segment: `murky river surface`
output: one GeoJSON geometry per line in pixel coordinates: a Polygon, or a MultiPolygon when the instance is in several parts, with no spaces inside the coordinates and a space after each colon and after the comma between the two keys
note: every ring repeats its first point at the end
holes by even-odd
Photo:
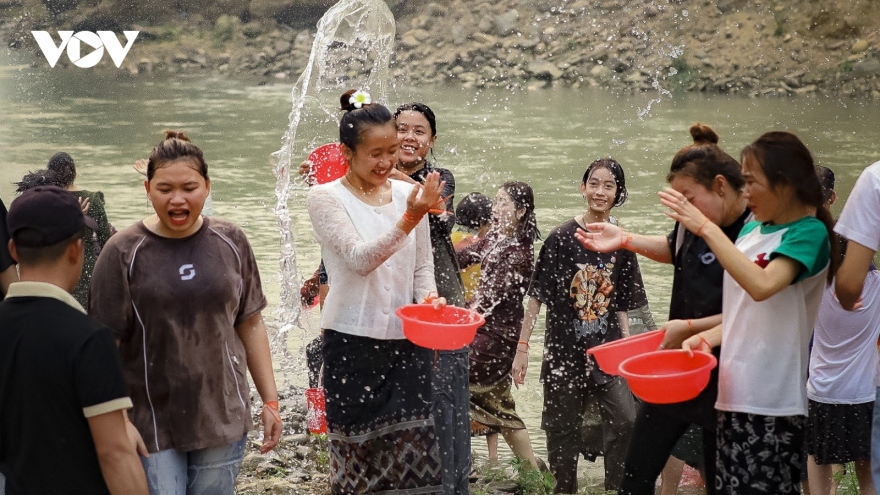
{"type": "MultiPolygon", "coordinates": [[[[662,98],[641,118],[657,94],[616,95],[594,90],[481,91],[447,87],[415,88],[395,87],[389,99],[392,104],[419,100],[433,107],[438,119],[437,164],[455,173],[459,197],[474,190],[493,196],[504,180],[523,180],[535,189],[539,227],[545,233],[568,218],[583,212],[584,204],[577,188],[585,167],[597,157],[612,156],[624,165],[630,197],[626,204],[612,212],[626,229],[662,235],[672,227],[659,205],[656,192],[665,186],[665,175],[674,152],[690,142],[687,127],[698,120],[713,125],[721,137],[721,145],[733,155],[764,131],[778,129],[797,131],[820,162],[837,172],[840,200],[832,210],[836,216],[861,169],[880,158],[876,137],[880,124],[880,102],[830,98],[750,99],[723,96],[683,95],[662,98]]],[[[278,300],[279,235],[274,213],[274,181],[268,155],[280,147],[290,106],[288,85],[262,85],[205,77],[183,77],[168,80],[102,79],[83,69],[32,71],[0,65],[0,196],[9,205],[16,182],[28,171],[43,167],[53,152],[65,150],[77,160],[79,188],[104,191],[109,221],[121,229],[150,213],[140,176],[131,168],[135,160],[147,156],[165,128],[184,129],[203,150],[210,165],[215,214],[234,221],[244,228],[257,256],[270,306],[265,314],[271,317],[278,300]]],[[[542,457],[547,450],[540,427],[541,387],[537,380],[544,322],[540,323],[532,340],[530,372],[526,387],[515,392],[517,407],[531,431],[533,445],[542,457]]],[[[320,257],[304,207],[304,189],[300,187],[291,202],[300,276],[310,276],[320,257]]],[[[666,321],[672,270],[642,258],[643,275],[656,322],[666,321]]],[[[292,331],[287,346],[298,357],[304,344],[318,333],[316,315],[309,314],[304,329],[292,331]]],[[[292,384],[305,384],[304,367],[283,371],[292,384]]],[[[485,441],[476,439],[474,449],[485,453],[485,441]]],[[[332,126],[326,130],[327,141],[335,139],[332,126]]]]}

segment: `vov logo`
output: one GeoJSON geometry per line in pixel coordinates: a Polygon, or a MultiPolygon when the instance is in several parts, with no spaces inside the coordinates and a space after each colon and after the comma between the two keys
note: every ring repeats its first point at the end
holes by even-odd
{"type": "Polygon", "coordinates": [[[128,44],[123,47],[113,31],[97,31],[97,33],[88,31],[80,31],[75,33],[71,31],[57,31],[60,38],[60,44],[56,45],[50,34],[45,31],[31,31],[50,66],[54,68],[62,53],[66,49],[68,58],[78,67],[85,68],[92,68],[100,62],[106,49],[117,68],[121,65],[140,31],[123,31],[128,44]],[[94,50],[83,57],[81,47],[82,43],[87,45],[94,50]]]}

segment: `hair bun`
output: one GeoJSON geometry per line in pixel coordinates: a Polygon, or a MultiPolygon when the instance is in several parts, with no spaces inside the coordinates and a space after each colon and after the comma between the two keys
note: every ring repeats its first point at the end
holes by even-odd
{"type": "Polygon", "coordinates": [[[167,129],[163,131],[165,135],[164,140],[173,139],[178,139],[184,141],[190,142],[190,140],[184,131],[180,130],[167,130],[167,129]]]}
{"type": "Polygon", "coordinates": [[[699,123],[692,125],[689,130],[695,144],[718,144],[719,140],[719,136],[717,134],[710,126],[699,123]]]}

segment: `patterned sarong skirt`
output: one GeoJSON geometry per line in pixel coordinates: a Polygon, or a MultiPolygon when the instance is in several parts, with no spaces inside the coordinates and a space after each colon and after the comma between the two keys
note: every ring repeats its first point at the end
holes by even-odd
{"type": "Polygon", "coordinates": [[[331,494],[349,494],[376,493],[401,495],[437,493],[441,491],[441,470],[437,438],[431,411],[431,392],[432,351],[418,347],[406,340],[380,340],[326,330],[323,343],[324,363],[324,383],[330,459],[331,494]]]}

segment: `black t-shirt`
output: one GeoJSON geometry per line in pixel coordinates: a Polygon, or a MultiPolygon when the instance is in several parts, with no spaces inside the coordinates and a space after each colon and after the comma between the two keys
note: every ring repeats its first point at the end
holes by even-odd
{"type": "MultiPolygon", "coordinates": [[[[676,222],[671,233],[667,235],[667,241],[673,257],[674,275],[669,314],[669,319],[696,319],[716,315],[722,313],[722,287],[724,269],[703,238],[695,235],[676,222]]],[[[735,241],[751,212],[747,209],[734,223],[721,229],[731,241],[735,241]]]]}
{"type": "Polygon", "coordinates": [[[586,355],[586,349],[621,338],[621,332],[616,311],[628,311],[646,305],[647,301],[636,255],[628,250],[620,250],[609,253],[597,253],[586,249],[573,237],[579,224],[572,219],[552,230],[540,250],[528,294],[547,305],[546,329],[541,379],[545,384],[557,381],[569,382],[578,377],[588,376],[598,384],[603,384],[613,379],[597,367],[593,358],[586,355]]]}
{"type": "MultiPolygon", "coordinates": [[[[723,275],[724,269],[703,238],[696,236],[677,222],[667,239],[670,250],[673,254],[672,263],[675,270],[674,274],[669,319],[696,319],[716,315],[722,312],[723,275]]],[[[697,397],[688,401],[670,404],[652,406],[652,410],[657,411],[698,424],[710,430],[714,430],[716,418],[714,407],[717,397],[718,367],[711,371],[709,383],[697,397]]],[[[746,210],[734,223],[721,229],[731,241],[735,240],[752,212],[746,210]]],[[[714,347],[713,353],[719,360],[721,347],[714,347]]]]}
{"type": "MultiPolygon", "coordinates": [[[[0,201],[0,273],[15,263],[8,250],[8,245],[9,237],[6,222],[7,210],[1,198],[0,201]]],[[[2,299],[2,294],[0,294],[0,299],[2,299]]]]}
{"type": "Polygon", "coordinates": [[[49,297],[12,297],[0,303],[0,428],[0,470],[6,477],[6,495],[25,493],[39,494],[70,493],[109,494],[102,474],[84,408],[128,397],[117,347],[109,329],[63,302],[49,297]]]}
{"type": "MultiPolygon", "coordinates": [[[[442,215],[428,214],[434,264],[435,279],[438,295],[445,297],[450,305],[464,306],[464,288],[450,235],[454,226],[455,218],[453,214],[442,215]]],[[[441,181],[446,181],[441,197],[447,198],[445,205],[436,208],[443,208],[447,211],[453,211],[455,184],[453,173],[446,169],[433,167],[432,163],[427,163],[424,167],[413,173],[410,177],[419,183],[423,183],[428,173],[434,171],[439,172],[441,181]]]]}

